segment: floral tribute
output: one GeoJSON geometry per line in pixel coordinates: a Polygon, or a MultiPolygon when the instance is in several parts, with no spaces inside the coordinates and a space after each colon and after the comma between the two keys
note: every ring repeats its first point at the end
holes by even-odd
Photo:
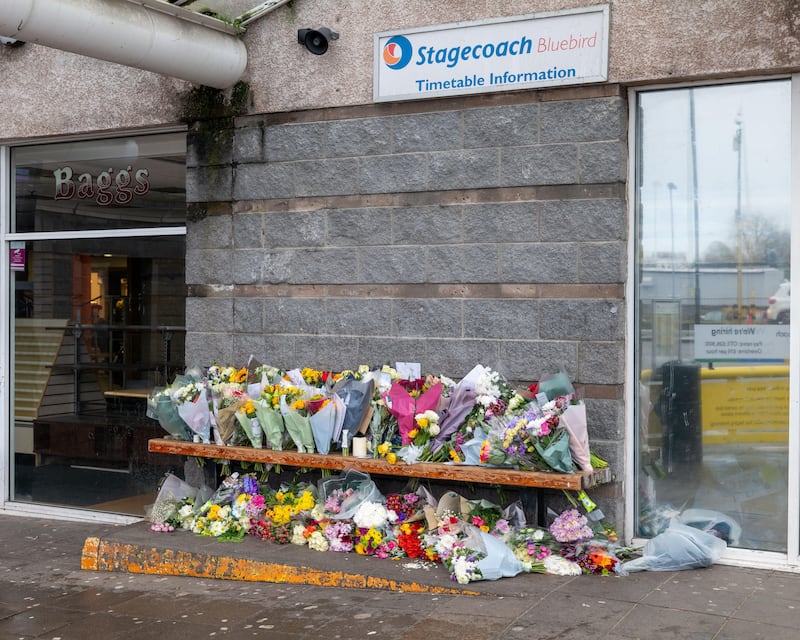
{"type": "Polygon", "coordinates": [[[608,575],[620,574],[620,560],[625,553],[608,526],[592,522],[575,507],[561,512],[546,528],[527,525],[518,503],[503,508],[488,501],[460,499],[461,513],[447,511],[424,489],[382,496],[364,473],[357,482],[347,475],[314,484],[283,485],[275,489],[260,481],[255,473],[233,474],[225,479],[211,496],[201,499],[198,490],[186,489],[186,496],[160,495],[150,512],[151,529],[157,533],[187,532],[229,542],[242,541],[248,534],[267,543],[300,545],[319,552],[353,553],[387,559],[405,559],[440,564],[457,583],[510,577],[524,572],[568,576],[585,574],[608,575]],[[347,517],[340,517],[346,509],[347,517]]]}
{"type": "Polygon", "coordinates": [[[500,466],[526,470],[563,472],[588,471],[607,464],[589,448],[586,407],[563,372],[517,389],[510,385],[499,372],[478,364],[459,383],[439,374],[404,380],[391,366],[372,368],[362,365],[350,370],[332,372],[305,367],[286,371],[250,360],[246,367],[214,365],[205,370],[194,368],[177,377],[170,387],[154,391],[148,401],[148,413],[173,437],[201,442],[275,449],[295,448],[302,452],[341,455],[343,443],[357,433],[365,434],[371,455],[391,463],[453,462],[461,464],[500,466]]]}

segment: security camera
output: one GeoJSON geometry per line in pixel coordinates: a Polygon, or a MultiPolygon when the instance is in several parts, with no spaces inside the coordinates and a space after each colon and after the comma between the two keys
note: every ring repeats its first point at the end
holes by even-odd
{"type": "Polygon", "coordinates": [[[328,50],[329,42],[330,41],[339,39],[339,34],[327,28],[322,28],[318,29],[298,29],[298,42],[305,45],[308,51],[316,55],[322,55],[328,50]]]}

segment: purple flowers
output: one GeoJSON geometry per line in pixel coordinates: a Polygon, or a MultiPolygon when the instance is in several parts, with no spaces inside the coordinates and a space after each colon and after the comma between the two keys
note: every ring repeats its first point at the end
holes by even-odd
{"type": "Polygon", "coordinates": [[[353,527],[351,521],[342,521],[327,525],[323,533],[329,542],[329,551],[348,552],[353,551],[353,536],[352,538],[353,527]]]}
{"type": "Polygon", "coordinates": [[[259,489],[258,482],[253,475],[248,474],[244,476],[243,483],[243,492],[250,495],[255,495],[259,493],[259,489]]]}
{"type": "Polygon", "coordinates": [[[586,517],[579,514],[576,509],[570,509],[560,514],[553,522],[550,526],[549,531],[558,542],[575,542],[592,538],[594,534],[591,528],[588,526],[586,517]]]}

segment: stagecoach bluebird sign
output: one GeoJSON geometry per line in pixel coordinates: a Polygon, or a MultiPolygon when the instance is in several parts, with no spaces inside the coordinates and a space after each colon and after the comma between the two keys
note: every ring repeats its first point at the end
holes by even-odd
{"type": "Polygon", "coordinates": [[[609,13],[608,4],[588,8],[546,13],[487,21],[441,25],[404,31],[383,32],[375,35],[374,101],[419,99],[442,96],[602,82],[607,81],[609,13]]]}

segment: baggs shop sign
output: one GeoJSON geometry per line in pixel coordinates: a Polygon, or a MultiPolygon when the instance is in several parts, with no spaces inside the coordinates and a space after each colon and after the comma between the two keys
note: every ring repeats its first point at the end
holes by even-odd
{"type": "Polygon", "coordinates": [[[609,13],[608,4],[594,7],[475,22],[432,26],[409,31],[378,33],[375,37],[374,101],[404,100],[598,82],[607,81],[609,13]]]}

